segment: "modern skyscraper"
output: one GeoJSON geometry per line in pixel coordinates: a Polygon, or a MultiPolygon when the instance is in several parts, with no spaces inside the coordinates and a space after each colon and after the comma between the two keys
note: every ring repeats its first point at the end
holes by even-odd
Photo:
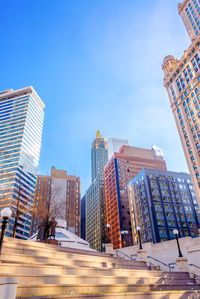
{"type": "Polygon", "coordinates": [[[175,120],[185,156],[195,190],[199,202],[200,204],[200,33],[200,17],[199,13],[200,9],[200,4],[198,1],[186,0],[183,3],[178,5],[179,11],[190,37],[192,42],[180,60],[176,59],[172,56],[167,56],[164,60],[163,64],[164,78],[164,85],[167,90],[172,110],[175,120]]]}
{"type": "Polygon", "coordinates": [[[114,153],[115,152],[119,152],[120,148],[124,145],[129,145],[129,143],[128,139],[114,138],[108,138],[107,142],[108,152],[108,159],[109,161],[114,153]]]}
{"type": "Polygon", "coordinates": [[[37,171],[39,160],[43,125],[44,113],[44,104],[33,88],[34,87],[27,87],[16,90],[7,90],[0,93],[0,128],[1,132],[0,141],[0,158],[1,162],[0,171],[0,210],[5,207],[9,207],[12,209],[13,213],[9,221],[8,229],[6,234],[9,236],[13,236],[13,230],[16,238],[27,239],[29,236],[34,195],[37,171]]]}
{"type": "Polygon", "coordinates": [[[57,219],[62,219],[66,221],[67,225],[67,229],[78,236],[80,236],[80,178],[75,176],[70,175],[69,176],[65,170],[58,170],[52,167],[51,172],[51,176],[38,175],[35,193],[34,202],[34,213],[32,219],[32,225],[31,234],[35,233],[38,225],[42,219],[41,215],[43,207],[44,207],[43,202],[48,201],[50,204],[50,209],[58,210],[54,214],[57,219]]]}
{"type": "Polygon", "coordinates": [[[178,229],[180,237],[191,236],[196,238],[199,234],[198,229],[200,224],[199,209],[193,186],[189,175],[185,173],[179,173],[175,172],[150,169],[143,169],[132,179],[128,186],[129,194],[129,202],[131,214],[131,221],[134,244],[137,244],[137,234],[136,227],[140,225],[141,231],[142,242],[151,242],[156,243],[162,241],[174,239],[173,229],[178,229]]]}
{"type": "Polygon", "coordinates": [[[108,160],[107,146],[106,139],[101,137],[100,131],[96,131],[96,137],[92,144],[91,154],[92,176],[92,182],[85,194],[85,231],[86,239],[90,244],[91,247],[97,250],[102,251],[102,244],[106,242],[107,238],[106,217],[105,191],[104,172],[104,167],[108,160]]]}
{"type": "Polygon", "coordinates": [[[100,176],[104,176],[104,167],[106,164],[108,160],[108,155],[106,139],[101,137],[101,134],[99,130],[96,133],[96,137],[93,142],[92,144],[91,155],[91,166],[92,182],[96,177],[100,176]]]}
{"type": "Polygon", "coordinates": [[[123,146],[120,150],[120,152],[114,154],[105,167],[105,183],[106,203],[107,223],[110,224],[110,233],[109,238],[111,242],[114,246],[114,248],[119,248],[124,246],[122,240],[123,236],[125,238],[124,242],[126,246],[130,246],[133,244],[131,222],[127,186],[131,179],[142,169],[146,167],[157,169],[166,170],[166,165],[164,160],[161,156],[157,156],[154,150],[133,147],[127,146],[123,146]],[[125,236],[121,234],[121,232],[127,231],[127,234],[125,236]]]}

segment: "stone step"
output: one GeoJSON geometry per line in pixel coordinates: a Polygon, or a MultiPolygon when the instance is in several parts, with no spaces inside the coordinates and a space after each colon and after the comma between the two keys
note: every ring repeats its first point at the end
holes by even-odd
{"type": "MultiPolygon", "coordinates": [[[[116,284],[120,285],[121,284],[136,284],[137,286],[142,285],[151,285],[155,284],[155,285],[159,283],[160,286],[165,285],[177,286],[175,285],[189,286],[196,285],[194,279],[184,279],[176,277],[177,278],[171,277],[163,278],[158,275],[157,277],[148,277],[140,276],[136,277],[112,276],[98,276],[64,275],[31,275],[33,274],[25,275],[11,274],[10,277],[19,277],[19,286],[22,285],[47,284],[53,284],[58,283],[66,285],[88,284],[92,285],[101,284],[105,284],[109,285],[116,284]]],[[[9,277],[8,273],[0,273],[0,277],[9,277]]]]}
{"type": "MultiPolygon", "coordinates": [[[[18,244],[17,243],[11,242],[7,242],[7,244],[3,246],[2,254],[20,254],[28,256],[31,256],[55,258],[73,259],[80,260],[94,261],[105,262],[109,261],[109,262],[113,261],[113,262],[122,264],[127,265],[146,264],[143,262],[128,260],[126,260],[120,257],[114,258],[106,254],[101,254],[101,256],[97,256],[85,254],[75,253],[70,252],[60,251],[60,247],[56,246],[56,247],[50,250],[45,250],[47,249],[42,247],[37,248],[37,247],[34,249],[29,246],[20,245],[18,246],[14,246],[18,244]]],[[[46,246],[48,244],[41,244],[46,246]]],[[[30,241],[26,241],[27,243],[30,241]]]]}
{"type": "Polygon", "coordinates": [[[48,284],[40,285],[42,284],[28,285],[19,285],[17,291],[17,296],[28,296],[32,295],[36,296],[40,295],[54,295],[81,294],[112,293],[138,292],[150,291],[173,290],[200,290],[200,287],[196,285],[185,285],[185,286],[177,284],[176,286],[169,285],[162,284],[164,285],[155,284],[151,285],[147,284],[147,285],[143,284],[139,285],[133,284],[93,284],[84,284],[77,285],[79,284],[73,285],[67,284],[67,285],[58,283],[60,284],[48,284]]]}
{"type": "Polygon", "coordinates": [[[115,269],[97,268],[77,267],[79,266],[68,267],[52,265],[34,264],[18,264],[6,263],[0,263],[0,273],[14,274],[23,275],[30,274],[37,275],[44,274],[67,275],[86,275],[103,276],[101,275],[108,276],[113,276],[142,277],[140,276],[149,277],[158,277],[165,278],[169,277],[170,278],[189,279],[190,277],[187,272],[173,272],[151,271],[147,270],[125,269],[115,269]]]}
{"type": "Polygon", "coordinates": [[[38,264],[44,264],[55,265],[70,266],[91,267],[115,268],[138,269],[148,269],[148,268],[145,263],[146,262],[142,262],[136,261],[129,264],[125,263],[124,264],[124,260],[120,261],[113,262],[113,260],[109,261],[110,260],[104,261],[97,261],[94,257],[94,260],[88,261],[87,259],[81,260],[60,258],[52,258],[44,256],[31,256],[12,253],[14,254],[8,254],[4,252],[3,252],[1,256],[1,262],[6,263],[6,262],[13,263],[17,263],[38,264]]]}
{"type": "Polygon", "coordinates": [[[61,247],[56,245],[43,243],[40,242],[36,242],[28,240],[14,239],[10,237],[5,237],[4,239],[4,243],[3,247],[6,246],[14,248],[19,248],[37,250],[44,250],[47,252],[54,251],[52,252],[59,251],[59,253],[66,253],[77,254],[88,255],[89,257],[93,256],[100,257],[105,257],[105,256],[109,257],[112,255],[110,254],[104,253],[96,251],[91,251],[80,249],[71,248],[61,247]]]}
{"type": "MultiPolygon", "coordinates": [[[[198,291],[184,291],[180,290],[182,291],[162,291],[142,292],[138,292],[118,293],[112,294],[114,293],[93,294],[83,294],[73,295],[43,296],[29,296],[28,298],[30,299],[83,299],[102,299],[100,298],[107,299],[113,299],[113,297],[116,299],[193,299],[199,299],[200,297],[200,292],[198,291]]],[[[28,299],[26,298],[28,297],[20,297],[22,296],[15,298],[18,299],[28,299]]]]}

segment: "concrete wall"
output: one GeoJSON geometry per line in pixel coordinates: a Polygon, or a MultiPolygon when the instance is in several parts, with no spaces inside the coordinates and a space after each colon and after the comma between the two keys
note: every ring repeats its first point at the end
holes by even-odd
{"type": "MultiPolygon", "coordinates": [[[[172,240],[154,244],[148,243],[143,244],[143,248],[147,251],[147,255],[155,258],[167,264],[175,262],[178,255],[176,240],[172,240]]],[[[189,264],[194,264],[200,267],[200,237],[196,238],[187,237],[179,239],[180,245],[181,250],[184,257],[188,259],[189,264]]],[[[118,249],[118,255],[123,256],[123,252],[124,253],[129,256],[136,254],[138,249],[138,245],[127,247],[118,249]]],[[[167,267],[157,262],[150,258],[148,258],[147,261],[160,266],[161,270],[168,270],[167,267]]],[[[200,275],[200,269],[190,266],[190,272],[200,275]]],[[[177,270],[176,264],[173,272],[177,270]]]]}

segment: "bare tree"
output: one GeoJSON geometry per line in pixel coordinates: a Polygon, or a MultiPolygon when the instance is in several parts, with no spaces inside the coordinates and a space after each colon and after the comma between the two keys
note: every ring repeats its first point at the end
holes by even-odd
{"type": "Polygon", "coordinates": [[[54,230],[56,225],[55,221],[59,218],[63,219],[63,210],[65,210],[65,206],[66,204],[63,200],[58,200],[59,194],[59,189],[57,188],[52,188],[47,192],[43,192],[40,196],[40,198],[37,206],[36,204],[37,202],[35,197],[35,200],[33,209],[32,224],[35,218],[35,220],[38,230],[38,234],[37,238],[45,241],[48,239],[49,235],[53,235],[54,230]]]}

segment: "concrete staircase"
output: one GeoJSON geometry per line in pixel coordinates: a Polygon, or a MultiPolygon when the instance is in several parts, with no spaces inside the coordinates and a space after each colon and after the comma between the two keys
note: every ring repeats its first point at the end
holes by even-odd
{"type": "Polygon", "coordinates": [[[74,249],[66,249],[52,245],[8,238],[5,238],[1,259],[0,268],[0,277],[18,277],[19,281],[17,291],[17,298],[56,298],[117,298],[138,298],[179,298],[184,299],[194,295],[194,298],[200,298],[200,286],[195,283],[194,279],[190,278],[189,273],[150,271],[145,262],[133,261],[129,261],[119,258],[115,258],[110,255],[101,253],[74,249]]]}

